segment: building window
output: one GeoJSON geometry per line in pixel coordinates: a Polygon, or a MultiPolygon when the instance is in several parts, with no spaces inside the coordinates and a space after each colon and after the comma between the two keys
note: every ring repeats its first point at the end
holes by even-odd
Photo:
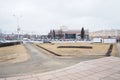
{"type": "Polygon", "coordinates": [[[76,39],[76,34],[65,34],[65,39],[76,39]]]}

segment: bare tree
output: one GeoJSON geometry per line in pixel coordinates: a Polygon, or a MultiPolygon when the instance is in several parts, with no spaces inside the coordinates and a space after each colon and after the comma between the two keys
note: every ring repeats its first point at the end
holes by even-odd
{"type": "Polygon", "coordinates": [[[48,34],[48,38],[50,38],[51,40],[52,36],[52,30],[50,30],[50,32],[48,34]]]}
{"type": "Polygon", "coordinates": [[[63,32],[61,28],[59,31],[59,39],[62,39],[63,37],[63,32]]]}

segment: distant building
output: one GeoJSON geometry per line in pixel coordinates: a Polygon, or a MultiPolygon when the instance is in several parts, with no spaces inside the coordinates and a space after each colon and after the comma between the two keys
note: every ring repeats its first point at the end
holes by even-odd
{"type": "Polygon", "coordinates": [[[90,32],[90,36],[93,40],[93,42],[98,42],[107,43],[111,43],[120,42],[120,30],[102,30],[100,31],[90,32]]]}
{"type": "MultiPolygon", "coordinates": [[[[55,34],[55,39],[76,39],[80,40],[81,38],[81,30],[65,30],[65,31],[61,29],[57,30],[54,30],[55,33],[53,33],[52,29],[48,34],[48,38],[49,38],[53,39],[55,34]]],[[[89,37],[89,31],[87,30],[85,30],[85,39],[88,39],[89,37]]]]}
{"type": "Polygon", "coordinates": [[[90,34],[89,34],[91,38],[101,38],[99,37],[106,38],[120,38],[120,30],[102,30],[100,31],[90,32],[90,34]]]}

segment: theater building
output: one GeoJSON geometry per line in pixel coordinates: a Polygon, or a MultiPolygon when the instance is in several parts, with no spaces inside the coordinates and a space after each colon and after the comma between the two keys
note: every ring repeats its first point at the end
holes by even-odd
{"type": "MultiPolygon", "coordinates": [[[[76,39],[80,40],[81,38],[81,30],[64,30],[66,31],[59,29],[61,30],[51,30],[48,35],[48,37],[54,39],[52,38],[59,39],[76,39]]],[[[85,30],[85,39],[88,39],[89,37],[89,31],[87,30],[85,30]]]]}

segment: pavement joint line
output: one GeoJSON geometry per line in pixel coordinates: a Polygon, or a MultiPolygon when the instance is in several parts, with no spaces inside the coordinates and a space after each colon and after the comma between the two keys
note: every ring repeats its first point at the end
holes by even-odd
{"type": "Polygon", "coordinates": [[[89,61],[84,61],[70,67],[65,68],[58,70],[42,73],[29,75],[21,76],[12,77],[4,78],[0,78],[0,80],[81,80],[79,79],[84,80],[105,80],[109,79],[111,80],[112,78],[118,80],[120,79],[120,76],[118,76],[120,71],[120,67],[115,68],[115,66],[119,66],[119,64],[117,64],[120,60],[120,58],[114,57],[106,57],[106,58],[102,58],[94,60],[90,60],[90,63],[93,63],[91,62],[96,63],[94,62],[98,63],[100,63],[92,66],[92,64],[89,64],[89,61]],[[99,69],[98,70],[98,71],[95,70],[99,69]],[[105,61],[103,60],[105,59],[105,61]],[[81,69],[82,68],[84,69],[81,69]],[[118,77],[115,77],[116,76],[118,77]]]}

